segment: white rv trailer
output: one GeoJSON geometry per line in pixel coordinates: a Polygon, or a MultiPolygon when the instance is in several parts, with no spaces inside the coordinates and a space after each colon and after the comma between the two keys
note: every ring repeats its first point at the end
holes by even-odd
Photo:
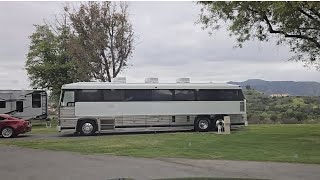
{"type": "Polygon", "coordinates": [[[110,131],[162,130],[171,130],[194,129],[198,131],[209,131],[215,129],[216,121],[222,119],[226,115],[230,116],[232,125],[244,125],[246,120],[246,102],[241,87],[236,85],[207,83],[126,83],[86,82],[81,82],[63,85],[60,99],[58,131],[63,132],[70,131],[79,133],[83,135],[92,135],[97,132],[110,131]]]}
{"type": "Polygon", "coordinates": [[[25,119],[46,119],[47,117],[47,95],[46,91],[40,90],[0,90],[0,114],[8,114],[17,117],[25,119]]]}

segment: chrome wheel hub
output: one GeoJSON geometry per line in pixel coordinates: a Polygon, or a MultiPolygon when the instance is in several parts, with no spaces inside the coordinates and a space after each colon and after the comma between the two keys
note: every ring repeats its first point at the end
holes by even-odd
{"type": "Polygon", "coordinates": [[[2,131],[2,136],[6,138],[9,137],[11,137],[13,133],[13,130],[10,128],[4,128],[2,131]]]}
{"type": "Polygon", "coordinates": [[[207,129],[209,125],[208,121],[206,120],[200,120],[199,123],[199,128],[203,130],[207,129]]]}
{"type": "Polygon", "coordinates": [[[82,129],[83,133],[88,134],[90,134],[93,130],[93,125],[90,123],[85,123],[82,125],[82,129]]]}

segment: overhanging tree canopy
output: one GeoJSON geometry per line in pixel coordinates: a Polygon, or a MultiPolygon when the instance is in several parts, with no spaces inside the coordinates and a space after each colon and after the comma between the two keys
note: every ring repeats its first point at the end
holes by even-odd
{"type": "Polygon", "coordinates": [[[296,55],[291,59],[296,60],[303,61],[310,64],[316,64],[319,69],[320,53],[320,3],[316,2],[303,2],[299,1],[279,2],[274,1],[270,2],[264,1],[241,2],[237,1],[228,2],[198,2],[203,5],[200,17],[200,21],[204,26],[205,29],[218,30],[221,26],[221,22],[226,22],[231,36],[236,36],[239,48],[246,41],[257,39],[261,41],[268,41],[272,35],[276,35],[279,44],[284,43],[288,44],[291,50],[296,55]]]}

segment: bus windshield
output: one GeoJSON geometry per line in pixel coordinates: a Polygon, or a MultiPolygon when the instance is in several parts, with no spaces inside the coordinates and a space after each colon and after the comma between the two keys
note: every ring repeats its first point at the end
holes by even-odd
{"type": "Polygon", "coordinates": [[[72,90],[65,90],[62,92],[61,101],[61,106],[74,106],[74,91],[72,90]]]}

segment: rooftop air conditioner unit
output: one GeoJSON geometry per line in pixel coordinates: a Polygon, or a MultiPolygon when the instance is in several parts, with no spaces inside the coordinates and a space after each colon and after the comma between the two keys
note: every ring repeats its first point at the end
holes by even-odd
{"type": "Polygon", "coordinates": [[[154,83],[158,83],[158,78],[150,77],[149,78],[145,78],[145,83],[152,83],[150,84],[154,83]]]}
{"type": "Polygon", "coordinates": [[[178,78],[176,81],[176,83],[190,83],[190,78],[178,78]]]}
{"type": "Polygon", "coordinates": [[[126,83],[126,77],[116,77],[112,79],[112,82],[115,83],[126,83]]]}

